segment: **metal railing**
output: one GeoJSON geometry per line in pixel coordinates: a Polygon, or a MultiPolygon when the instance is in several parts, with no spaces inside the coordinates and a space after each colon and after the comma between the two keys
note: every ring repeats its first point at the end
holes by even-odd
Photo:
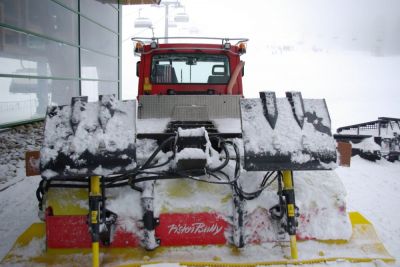
{"type": "Polygon", "coordinates": [[[225,43],[229,43],[231,41],[237,41],[235,45],[236,45],[242,42],[247,42],[250,40],[247,38],[231,38],[211,37],[134,37],[130,39],[133,41],[139,42],[143,44],[149,44],[152,42],[156,42],[158,45],[160,40],[172,40],[170,39],[177,40],[199,40],[216,41],[220,41],[220,42],[223,46],[225,43]]]}

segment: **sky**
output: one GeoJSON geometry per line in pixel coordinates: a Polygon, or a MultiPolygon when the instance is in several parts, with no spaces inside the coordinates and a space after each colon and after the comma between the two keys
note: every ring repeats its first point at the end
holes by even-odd
{"type": "MultiPolygon", "coordinates": [[[[180,2],[185,8],[170,8],[170,21],[176,13],[185,12],[189,15],[189,23],[179,23],[177,28],[169,28],[169,36],[245,37],[250,39],[247,46],[247,54],[242,57],[245,62],[244,97],[258,97],[258,91],[275,91],[278,97],[283,97],[286,91],[301,91],[304,98],[325,98],[331,115],[333,129],[342,126],[374,120],[381,116],[400,118],[400,1],[394,0],[267,0],[263,1],[193,0],[181,0],[180,2]]],[[[123,25],[122,30],[123,48],[122,55],[123,59],[122,82],[123,98],[130,99],[135,98],[137,93],[137,80],[135,76],[135,65],[139,58],[133,56],[133,45],[130,37],[135,36],[150,37],[152,33],[150,29],[134,28],[134,22],[139,15],[150,18],[153,23],[155,36],[164,36],[164,6],[159,7],[145,6],[128,6],[123,8],[123,25]]]]}

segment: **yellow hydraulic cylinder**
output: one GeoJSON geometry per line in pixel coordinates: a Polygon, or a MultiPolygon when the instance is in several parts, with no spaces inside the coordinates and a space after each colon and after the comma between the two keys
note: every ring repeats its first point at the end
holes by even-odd
{"type": "Polygon", "coordinates": [[[296,235],[291,235],[290,238],[291,257],[293,259],[298,259],[298,255],[297,242],[296,235]]]}
{"type": "Polygon", "coordinates": [[[286,200],[287,210],[287,214],[288,218],[287,218],[289,237],[290,235],[291,258],[294,259],[298,259],[298,253],[296,235],[295,203],[294,192],[294,187],[292,173],[291,171],[284,171],[282,172],[283,180],[283,189],[286,200]]]}
{"type": "Polygon", "coordinates": [[[90,195],[93,196],[101,196],[101,192],[100,181],[101,176],[91,176],[90,179],[90,195]]]}
{"type": "Polygon", "coordinates": [[[90,176],[90,193],[89,197],[91,201],[90,202],[90,221],[92,229],[92,267],[99,267],[99,210],[99,202],[98,197],[102,197],[101,196],[100,176],[90,176]]]}
{"type": "Polygon", "coordinates": [[[93,242],[92,245],[92,266],[95,267],[99,267],[99,242],[93,242]]]}

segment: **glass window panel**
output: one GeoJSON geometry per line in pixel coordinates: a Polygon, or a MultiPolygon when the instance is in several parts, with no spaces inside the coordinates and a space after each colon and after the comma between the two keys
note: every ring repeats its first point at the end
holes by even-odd
{"type": "Polygon", "coordinates": [[[0,53],[0,73],[5,74],[11,74],[41,76],[66,77],[69,78],[78,78],[78,48],[30,35],[3,28],[3,41],[0,53]]]}
{"type": "MultiPolygon", "coordinates": [[[[108,28],[118,33],[118,11],[109,4],[101,1],[89,0],[80,0],[80,12],[90,18],[108,28]]],[[[112,0],[116,3],[119,2],[116,0],[112,0]]]]}
{"type": "Polygon", "coordinates": [[[99,82],[99,94],[102,95],[109,95],[113,94],[118,98],[119,95],[118,90],[118,82],[99,82]]]}
{"type": "Polygon", "coordinates": [[[109,4],[116,9],[119,9],[118,3],[117,5],[118,0],[117,0],[112,1],[116,3],[114,4],[109,4]]]}
{"type": "Polygon", "coordinates": [[[81,43],[82,47],[93,49],[102,52],[106,53],[111,55],[118,56],[118,36],[115,34],[86,19],[81,17],[81,43]]]}
{"type": "Polygon", "coordinates": [[[81,49],[81,78],[92,79],[109,80],[113,80],[118,81],[118,59],[112,57],[106,56],[93,52],[81,49]]]}
{"type": "Polygon", "coordinates": [[[88,81],[82,80],[81,83],[82,92],[82,96],[88,96],[88,101],[90,102],[94,102],[98,100],[98,96],[101,95],[109,95],[114,94],[118,99],[118,82],[114,82],[92,81],[88,81]]]}
{"type": "Polygon", "coordinates": [[[24,29],[60,40],[77,44],[78,40],[78,19],[77,15],[71,11],[52,1],[48,0],[0,0],[2,6],[4,18],[1,22],[24,29]]]}
{"type": "Polygon", "coordinates": [[[74,10],[78,10],[78,0],[55,0],[70,8],[74,10]]]}
{"type": "Polygon", "coordinates": [[[0,105],[0,124],[3,124],[15,122],[23,120],[27,120],[44,117],[48,105],[61,105],[70,103],[71,97],[79,95],[79,82],[70,80],[33,79],[21,78],[10,78],[0,77],[0,92],[1,96],[0,105]]]}

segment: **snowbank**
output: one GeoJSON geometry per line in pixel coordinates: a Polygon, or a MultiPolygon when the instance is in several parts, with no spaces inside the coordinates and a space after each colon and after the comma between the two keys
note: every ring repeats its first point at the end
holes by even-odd
{"type": "Polygon", "coordinates": [[[369,152],[380,151],[381,149],[381,147],[374,141],[374,137],[370,137],[363,140],[359,143],[352,143],[352,148],[356,148],[362,150],[360,151],[369,152]]]}
{"type": "Polygon", "coordinates": [[[347,206],[350,211],[357,211],[361,213],[373,223],[378,233],[389,252],[397,259],[397,266],[400,266],[400,213],[395,211],[400,205],[400,161],[392,163],[383,159],[375,162],[371,162],[356,156],[351,158],[351,168],[340,167],[336,170],[346,188],[348,193],[347,200],[347,206]]]}

